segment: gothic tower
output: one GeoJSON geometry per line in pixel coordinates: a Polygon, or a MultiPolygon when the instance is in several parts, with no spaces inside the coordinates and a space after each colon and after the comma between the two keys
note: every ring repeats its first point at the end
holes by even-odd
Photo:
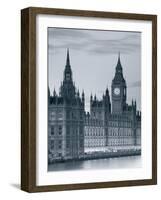
{"type": "Polygon", "coordinates": [[[111,113],[111,104],[110,100],[109,91],[107,87],[106,90],[102,97],[102,99],[100,100],[97,99],[96,95],[93,97],[91,93],[90,102],[90,110],[91,118],[99,120],[102,120],[104,125],[105,123],[105,119],[106,121],[111,113]]]}
{"type": "Polygon", "coordinates": [[[120,53],[119,53],[117,65],[116,66],[114,80],[113,78],[111,88],[112,104],[112,113],[117,114],[121,114],[124,110],[126,106],[126,95],[127,97],[126,90],[126,82],[123,76],[123,71],[120,59],[120,53]]]}
{"type": "Polygon", "coordinates": [[[54,158],[55,160],[68,159],[77,159],[84,155],[84,118],[85,95],[82,91],[82,97],[80,97],[79,92],[76,88],[73,81],[69,55],[69,50],[67,50],[67,55],[65,67],[64,71],[64,75],[62,85],[61,83],[59,94],[56,93],[55,88],[52,96],[48,88],[49,103],[48,114],[48,135],[49,141],[48,139],[49,162],[54,158]]]}
{"type": "Polygon", "coordinates": [[[72,72],[70,62],[69,54],[69,50],[67,50],[67,55],[65,68],[64,72],[64,76],[63,83],[60,89],[60,93],[62,97],[64,97],[66,99],[71,99],[75,98],[75,93],[76,95],[75,88],[72,77],[72,72]]]}

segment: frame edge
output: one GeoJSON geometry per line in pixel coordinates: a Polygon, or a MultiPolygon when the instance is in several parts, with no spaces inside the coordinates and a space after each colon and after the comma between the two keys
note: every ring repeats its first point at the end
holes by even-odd
{"type": "Polygon", "coordinates": [[[152,140],[152,176],[153,184],[156,185],[157,183],[157,15],[154,15],[152,21],[152,137],[153,135],[152,140]]]}
{"type": "Polygon", "coordinates": [[[21,190],[28,191],[29,191],[29,160],[30,162],[29,154],[28,149],[29,151],[29,139],[28,135],[29,129],[29,101],[28,103],[29,95],[29,67],[28,69],[29,63],[29,9],[27,8],[22,10],[21,11],[21,190]]]}
{"type": "Polygon", "coordinates": [[[154,153],[152,153],[152,179],[148,180],[129,181],[97,183],[94,183],[58,185],[36,186],[36,159],[36,138],[36,124],[34,127],[34,123],[36,120],[35,116],[36,106],[36,94],[33,93],[36,91],[36,76],[36,64],[34,68],[34,64],[36,63],[36,40],[36,33],[35,20],[37,14],[54,14],[55,10],[55,15],[76,16],[82,16],[87,13],[86,17],[90,16],[93,17],[106,17],[110,18],[123,19],[135,19],[136,16],[138,20],[148,20],[152,21],[152,33],[153,56],[152,63],[153,71],[152,75],[153,89],[153,96],[157,98],[157,16],[155,15],[138,14],[130,13],[118,13],[94,11],[69,10],[65,9],[43,8],[30,7],[21,10],[21,189],[27,192],[34,192],[57,191],[68,190],[89,189],[113,187],[121,187],[143,185],[157,185],[157,126],[157,100],[153,98],[152,107],[153,122],[152,126],[153,136],[152,142],[153,144],[152,149],[154,153]],[[129,14],[132,17],[128,18],[129,14]],[[73,12],[73,14],[69,13],[73,12]]]}

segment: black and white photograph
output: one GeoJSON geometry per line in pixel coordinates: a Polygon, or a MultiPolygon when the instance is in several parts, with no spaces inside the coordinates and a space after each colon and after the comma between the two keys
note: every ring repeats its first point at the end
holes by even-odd
{"type": "Polygon", "coordinates": [[[141,32],[82,29],[48,27],[48,86],[48,172],[57,171],[74,170],[119,169],[138,168],[142,166],[141,151],[141,32]]]}
{"type": "Polygon", "coordinates": [[[22,109],[21,126],[21,182],[22,190],[29,192],[40,192],[85,189],[90,189],[147,185],[157,185],[157,16],[146,14],[95,11],[89,10],[80,10],[30,7],[22,10],[21,67],[21,93],[22,109]]]}

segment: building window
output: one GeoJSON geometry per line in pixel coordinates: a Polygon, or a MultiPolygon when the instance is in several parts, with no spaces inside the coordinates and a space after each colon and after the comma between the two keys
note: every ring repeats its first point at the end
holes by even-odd
{"type": "Polygon", "coordinates": [[[51,140],[50,145],[50,149],[53,150],[54,148],[54,140],[51,140]]]}
{"type": "MultiPolygon", "coordinates": [[[[81,128],[80,127],[79,132],[80,136],[83,136],[83,129],[81,128]]],[[[88,135],[86,130],[85,134],[88,135]]]]}
{"type": "Polygon", "coordinates": [[[58,153],[58,156],[61,157],[63,155],[60,153],[58,153]]]}
{"type": "Polygon", "coordinates": [[[53,129],[55,129],[53,124],[52,126],[51,124],[51,135],[54,135],[55,134],[55,130],[53,129]]]}
{"type": "Polygon", "coordinates": [[[70,111],[67,111],[67,115],[66,113],[67,116],[67,119],[70,119],[70,111]]]}
{"type": "Polygon", "coordinates": [[[61,149],[62,147],[62,141],[60,139],[58,142],[58,148],[61,149]]]}
{"type": "Polygon", "coordinates": [[[70,80],[70,74],[68,72],[66,75],[66,79],[69,80],[70,80]]]}
{"type": "Polygon", "coordinates": [[[67,126],[67,130],[66,131],[67,135],[70,135],[70,126],[67,126]]]}
{"type": "Polygon", "coordinates": [[[53,110],[50,114],[50,120],[55,120],[55,112],[53,110]]]}
{"type": "Polygon", "coordinates": [[[84,113],[80,112],[80,119],[83,119],[83,114],[84,113]]]}
{"type": "Polygon", "coordinates": [[[58,110],[57,115],[58,120],[62,120],[63,116],[60,110],[59,112],[58,110]]]}
{"type": "Polygon", "coordinates": [[[58,130],[59,135],[63,134],[62,133],[62,126],[59,125],[58,130]]]}
{"type": "Polygon", "coordinates": [[[72,119],[74,119],[74,113],[72,111],[72,119]]]}
{"type": "Polygon", "coordinates": [[[70,146],[70,142],[69,138],[66,142],[66,148],[69,148],[70,146]]]}
{"type": "Polygon", "coordinates": [[[124,95],[126,95],[126,89],[124,87],[124,95]]]}

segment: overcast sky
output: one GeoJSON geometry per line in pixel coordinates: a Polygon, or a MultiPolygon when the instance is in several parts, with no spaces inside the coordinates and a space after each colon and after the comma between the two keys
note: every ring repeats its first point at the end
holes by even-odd
{"type": "Polygon", "coordinates": [[[127,87],[127,102],[131,103],[132,98],[136,100],[138,109],[142,108],[141,107],[141,38],[141,33],[135,32],[111,31],[90,30],[74,29],[52,28],[48,28],[48,65],[49,87],[52,94],[54,87],[58,93],[60,84],[63,79],[63,72],[65,67],[66,59],[67,48],[69,48],[70,58],[71,67],[73,72],[73,79],[77,88],[79,88],[80,93],[84,89],[85,93],[86,105],[86,110],[89,111],[89,102],[91,93],[97,96],[99,100],[105,91],[106,88],[108,87],[111,97],[111,84],[115,73],[115,69],[117,62],[118,58],[118,54],[120,51],[121,62],[123,69],[124,78],[126,79],[127,87]]]}

